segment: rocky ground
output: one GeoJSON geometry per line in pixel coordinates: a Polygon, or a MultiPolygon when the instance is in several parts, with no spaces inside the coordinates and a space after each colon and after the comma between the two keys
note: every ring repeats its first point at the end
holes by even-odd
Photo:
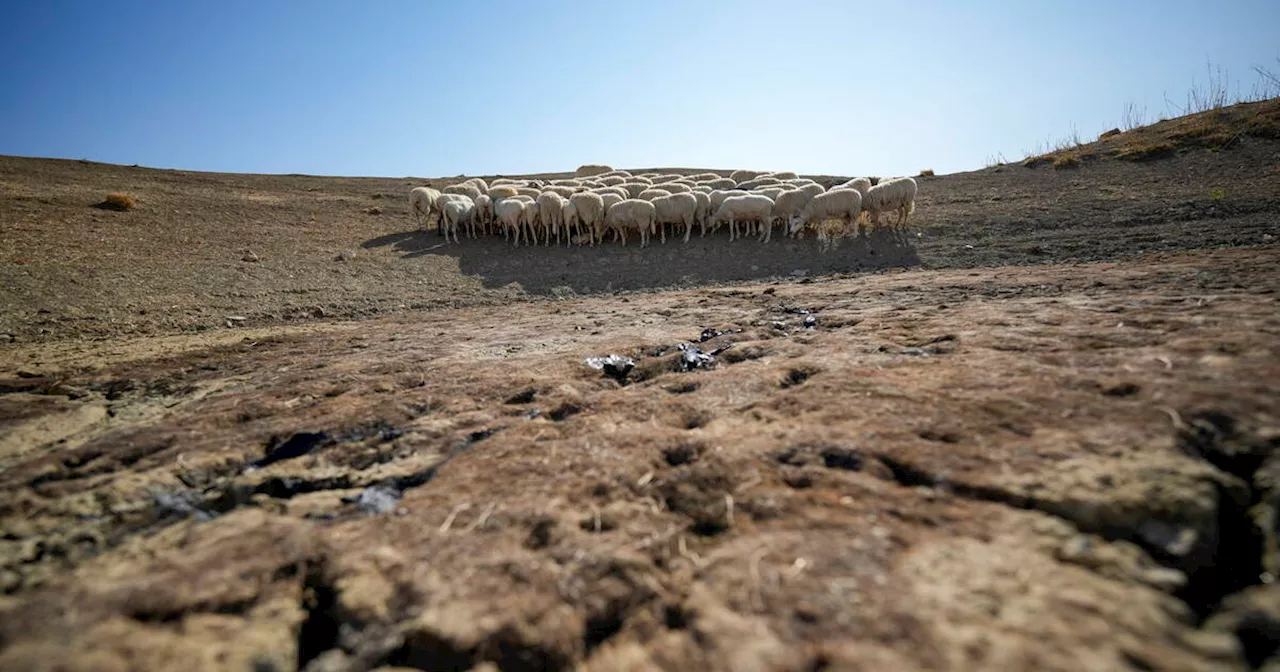
{"type": "Polygon", "coordinates": [[[1275,140],[1247,136],[1216,152],[1198,148],[1140,163],[1082,155],[1080,167],[1007,165],[969,174],[922,179],[917,227],[819,250],[813,240],[764,246],[715,238],[638,250],[513,250],[486,239],[443,248],[431,234],[408,232],[402,180],[209,175],[23,159],[0,160],[3,195],[0,399],[0,669],[483,670],[1280,669],[1277,514],[1280,497],[1280,273],[1276,272],[1280,174],[1275,140]],[[88,207],[111,183],[139,194],[137,210],[117,213],[88,207]],[[585,361],[609,353],[631,358],[630,370],[596,369],[585,361]]]}

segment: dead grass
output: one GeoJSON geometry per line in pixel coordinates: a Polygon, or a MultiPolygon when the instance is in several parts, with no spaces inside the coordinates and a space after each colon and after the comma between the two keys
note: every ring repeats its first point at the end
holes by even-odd
{"type": "Polygon", "coordinates": [[[1022,165],[1031,168],[1052,164],[1055,168],[1077,168],[1080,160],[1103,156],[1132,161],[1157,160],[1195,149],[1222,150],[1245,136],[1280,139],[1280,77],[1265,67],[1254,67],[1259,79],[1248,95],[1233,87],[1225,69],[1207,64],[1207,77],[1202,80],[1193,79],[1184,101],[1165,100],[1169,115],[1176,117],[1147,124],[1147,109],[1132,103],[1126,104],[1120,125],[1100,134],[1097,142],[1086,145],[1080,142],[1078,131],[1073,127],[1069,135],[1057,141],[1043,141],[1025,154],[1022,165]]]}
{"type": "Polygon", "coordinates": [[[1197,149],[1216,151],[1227,149],[1243,137],[1280,139],[1280,98],[1239,104],[1158,122],[1151,125],[1127,130],[1114,128],[1103,133],[1097,142],[1073,146],[1065,142],[1042,144],[1021,163],[1030,169],[1051,164],[1054,168],[1076,168],[1081,161],[1102,157],[1109,157],[1127,161],[1147,161],[1163,159],[1197,149]]]}
{"type": "Polygon", "coordinates": [[[935,175],[935,171],[931,169],[925,169],[920,172],[919,177],[931,177],[935,175]]]}
{"type": "Polygon", "coordinates": [[[104,209],[122,211],[127,211],[136,208],[136,201],[130,194],[123,192],[113,192],[106,195],[105,199],[95,206],[104,209]]]}
{"type": "Polygon", "coordinates": [[[1067,169],[1078,168],[1080,165],[1080,158],[1074,154],[1063,154],[1054,158],[1052,166],[1056,169],[1067,169]]]}
{"type": "Polygon", "coordinates": [[[1158,143],[1147,145],[1132,145],[1115,151],[1112,155],[1118,159],[1130,161],[1145,161],[1171,157],[1177,154],[1176,148],[1171,143],[1158,143]]]}

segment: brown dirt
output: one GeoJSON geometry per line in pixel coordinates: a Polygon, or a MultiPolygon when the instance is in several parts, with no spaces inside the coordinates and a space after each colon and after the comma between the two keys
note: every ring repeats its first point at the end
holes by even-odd
{"type": "Polygon", "coordinates": [[[4,158],[3,327],[14,339],[0,349],[0,669],[360,670],[395,666],[429,670],[1246,669],[1268,663],[1280,638],[1276,520],[1280,497],[1280,317],[1274,236],[1280,203],[1275,141],[1248,137],[1217,153],[1201,150],[1151,164],[1101,159],[1074,170],[1014,167],[922,179],[917,227],[819,254],[811,241],[770,246],[714,240],[642,250],[509,250],[491,240],[436,247],[434,235],[406,233],[405,180],[211,175],[4,158]],[[699,346],[726,349],[711,369],[680,372],[677,346],[710,328],[726,331],[699,346]],[[638,360],[623,382],[584,365],[584,358],[615,352],[638,360]],[[132,193],[136,209],[114,213],[90,207],[111,190],[132,193]],[[853,275],[888,260],[936,267],[853,275]],[[632,291],[573,296],[609,284],[632,291]],[[1218,179],[1228,197],[1208,198],[1218,179]]]}

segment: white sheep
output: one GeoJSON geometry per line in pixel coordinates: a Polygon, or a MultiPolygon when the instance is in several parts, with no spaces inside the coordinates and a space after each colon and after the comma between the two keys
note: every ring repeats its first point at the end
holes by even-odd
{"type": "Polygon", "coordinates": [[[904,225],[908,217],[914,210],[914,201],[917,194],[917,183],[910,177],[899,177],[881,181],[867,190],[862,200],[862,208],[866,211],[869,222],[879,227],[881,213],[887,211],[897,212],[898,217],[894,224],[895,228],[904,225]]]}
{"type": "Polygon", "coordinates": [[[767,173],[767,171],[745,170],[734,170],[728,178],[734,181],[735,185],[742,182],[756,178],[767,173]]]}
{"type": "Polygon", "coordinates": [[[502,199],[517,196],[519,187],[504,184],[502,185],[491,186],[487,194],[494,203],[502,199]]]}
{"type": "Polygon", "coordinates": [[[653,185],[659,185],[675,181],[681,179],[681,175],[669,174],[657,174],[651,178],[653,185]]]}
{"type": "Polygon", "coordinates": [[[606,216],[601,218],[601,222],[600,226],[604,227],[604,222],[611,207],[624,200],[629,200],[614,193],[607,193],[601,195],[602,198],[603,210],[606,216]]]}
{"type": "Polygon", "coordinates": [[[551,181],[551,185],[562,186],[576,187],[581,185],[580,180],[574,179],[558,179],[551,181]]]}
{"type": "MultiPolygon", "coordinates": [[[[731,196],[742,195],[747,192],[735,190],[715,190],[710,195],[710,205],[709,212],[713,214],[717,212],[725,199],[731,196]]],[[[718,230],[718,223],[713,220],[710,223],[712,231],[718,230]]]]}
{"type": "Polygon", "coordinates": [[[752,190],[758,188],[781,184],[781,180],[773,177],[763,176],[753,179],[738,183],[736,188],[744,190],[752,190]]]}
{"type": "MultiPolygon", "coordinates": [[[[632,229],[640,233],[642,247],[646,245],[656,226],[656,207],[652,202],[636,199],[625,199],[613,205],[607,212],[604,222],[604,227],[615,232],[615,237],[620,237],[625,247],[627,232],[632,229]]],[[[603,243],[603,228],[598,233],[599,242],[603,243]]]]}
{"type": "Polygon", "coordinates": [[[628,193],[628,198],[636,198],[639,194],[647,189],[650,185],[640,182],[627,182],[617,186],[628,193]]]}
{"type": "Polygon", "coordinates": [[[693,225],[697,210],[697,199],[690,193],[673,193],[673,194],[656,198],[651,201],[657,210],[657,224],[661,232],[662,240],[665,244],[665,230],[667,224],[672,224],[677,226],[672,235],[679,235],[679,226],[684,225],[684,242],[688,242],[693,225]]]}
{"type": "Polygon", "coordinates": [[[701,236],[705,236],[707,231],[707,226],[711,213],[711,202],[708,188],[707,192],[696,190],[690,193],[696,200],[696,205],[694,221],[700,228],[701,236]]]}
{"type": "Polygon", "coordinates": [[[482,192],[487,192],[489,188],[484,179],[477,177],[466,179],[462,184],[470,184],[474,186],[482,192]]]}
{"type": "Polygon", "coordinates": [[[672,192],[664,188],[652,188],[652,187],[639,193],[636,198],[643,200],[651,201],[656,198],[661,197],[672,195],[672,192]]]}
{"type": "Polygon", "coordinates": [[[453,194],[459,194],[468,196],[473,202],[483,192],[473,184],[464,183],[462,184],[456,184],[447,186],[442,189],[440,193],[453,194]]]}
{"type": "Polygon", "coordinates": [[[473,216],[475,208],[474,203],[469,200],[454,199],[448,201],[443,204],[441,225],[447,242],[451,232],[454,242],[459,242],[458,229],[464,225],[469,226],[474,234],[473,216]]]}
{"type": "Polygon", "coordinates": [[[692,191],[692,186],[681,181],[671,181],[673,182],[664,183],[661,188],[672,193],[688,193],[692,191]]]}
{"type": "Polygon", "coordinates": [[[444,206],[447,202],[454,201],[466,201],[474,204],[474,201],[468,196],[464,194],[452,193],[442,193],[437,198],[434,204],[435,211],[443,215],[444,206]]]}
{"type": "Polygon", "coordinates": [[[710,187],[714,190],[718,190],[733,189],[738,184],[735,180],[728,178],[722,177],[701,182],[703,184],[710,187]]]}
{"type": "MultiPolygon", "coordinates": [[[[482,232],[487,234],[492,223],[493,218],[492,199],[486,194],[482,194],[475,199],[475,211],[474,220],[481,228],[482,232]]],[[[474,238],[474,229],[469,237],[474,238]]]]}
{"type": "Polygon", "coordinates": [[[852,231],[858,222],[862,207],[862,197],[860,192],[855,189],[837,189],[814,196],[799,213],[791,218],[789,234],[794,237],[807,225],[819,226],[827,219],[841,219],[846,231],[852,231]]]}
{"type": "Polygon", "coordinates": [[[871,179],[865,177],[856,177],[832,188],[832,190],[845,189],[856,189],[860,194],[865,195],[872,185],[871,179]]]}
{"type": "MultiPolygon", "coordinates": [[[[549,234],[553,233],[559,242],[561,232],[564,228],[563,221],[563,208],[567,198],[552,190],[552,186],[547,188],[537,199],[539,207],[539,215],[549,234]]],[[[565,240],[569,239],[566,233],[565,240]]]]}
{"type": "Polygon", "coordinates": [[[540,207],[536,200],[524,202],[523,212],[521,222],[527,231],[532,245],[537,245],[539,238],[539,228],[547,232],[545,245],[549,245],[550,231],[541,220],[540,215],[540,207]]]}
{"type": "Polygon", "coordinates": [[[783,186],[770,186],[768,187],[763,187],[751,190],[752,193],[756,193],[767,196],[772,200],[776,201],[777,197],[788,189],[783,186]]]}
{"type": "Polygon", "coordinates": [[[519,245],[522,228],[521,224],[524,216],[524,201],[516,198],[505,198],[493,204],[496,223],[503,230],[504,240],[512,240],[512,233],[514,233],[513,244],[519,245]]]}
{"type": "Polygon", "coordinates": [[[795,179],[799,177],[795,172],[789,171],[781,171],[775,172],[766,173],[764,176],[775,178],[781,180],[795,179]]]}
{"type": "Polygon", "coordinates": [[[768,197],[757,194],[746,193],[725,198],[717,210],[712,220],[713,227],[718,226],[719,222],[728,221],[730,230],[730,242],[737,236],[737,223],[757,222],[762,226],[767,226],[772,216],[772,211],[774,204],[768,197]]]}
{"type": "Polygon", "coordinates": [[[585,164],[578,167],[575,171],[575,177],[579,178],[599,175],[613,171],[613,167],[603,164],[585,164]]]}
{"type": "Polygon", "coordinates": [[[567,237],[571,242],[580,230],[580,221],[578,220],[576,206],[570,201],[566,199],[562,206],[561,213],[561,219],[563,228],[567,237]]]}
{"type": "Polygon", "coordinates": [[[428,187],[416,187],[410,190],[410,198],[411,212],[420,228],[426,230],[431,223],[432,215],[437,212],[434,204],[441,194],[438,190],[428,187]]]}
{"type": "Polygon", "coordinates": [[[641,175],[635,175],[628,179],[628,183],[642,183],[648,185],[652,185],[652,181],[651,178],[641,175]]]}
{"type": "Polygon", "coordinates": [[[519,187],[517,190],[517,194],[526,196],[535,199],[542,193],[542,189],[535,187],[519,187]]]}
{"type": "MultiPolygon", "coordinates": [[[[810,185],[809,187],[794,189],[782,192],[779,196],[774,199],[775,203],[769,228],[769,232],[766,236],[766,243],[770,238],[774,220],[780,220],[784,227],[789,227],[793,218],[799,215],[812,199],[823,191],[819,185],[810,185]],[[811,187],[817,187],[816,191],[811,187]]],[[[790,229],[784,229],[785,233],[790,229]]]]}
{"type": "Polygon", "coordinates": [[[622,199],[630,198],[628,190],[617,187],[600,187],[589,190],[595,193],[602,195],[609,194],[613,194],[618,196],[622,199]]]}
{"type": "Polygon", "coordinates": [[[623,184],[628,180],[625,177],[613,175],[599,177],[597,181],[606,186],[615,186],[623,184]]]}
{"type": "Polygon", "coordinates": [[[613,177],[621,177],[627,179],[631,179],[632,175],[629,171],[621,169],[616,169],[594,176],[598,179],[613,177]]]}
{"type": "Polygon", "coordinates": [[[588,231],[601,231],[604,214],[604,207],[603,198],[598,194],[590,192],[574,193],[569,200],[574,206],[575,215],[582,228],[588,231]]]}

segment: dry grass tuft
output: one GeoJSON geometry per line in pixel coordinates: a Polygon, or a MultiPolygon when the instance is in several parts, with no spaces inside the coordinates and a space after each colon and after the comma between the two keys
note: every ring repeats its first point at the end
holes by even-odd
{"type": "Polygon", "coordinates": [[[935,171],[931,169],[925,169],[920,172],[919,177],[930,177],[935,175],[935,171]]]}
{"type": "Polygon", "coordinates": [[[113,192],[106,195],[105,199],[95,206],[104,209],[122,211],[127,211],[136,208],[136,201],[130,194],[122,192],[113,192]]]}
{"type": "Polygon", "coordinates": [[[1081,164],[1079,157],[1073,154],[1064,154],[1055,158],[1052,164],[1055,169],[1071,169],[1078,168],[1081,164]]]}
{"type": "Polygon", "coordinates": [[[1159,143],[1132,145],[1122,148],[1114,152],[1113,156],[1118,159],[1130,161],[1146,161],[1172,157],[1178,152],[1173,144],[1166,142],[1159,143]]]}

